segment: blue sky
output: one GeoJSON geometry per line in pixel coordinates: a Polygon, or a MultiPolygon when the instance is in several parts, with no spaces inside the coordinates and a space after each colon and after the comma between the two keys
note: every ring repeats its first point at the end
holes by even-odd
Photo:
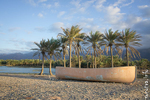
{"type": "Polygon", "coordinates": [[[38,42],[43,39],[57,38],[57,34],[62,32],[61,27],[65,28],[69,28],[73,25],[78,25],[83,29],[82,31],[88,34],[91,30],[94,32],[98,30],[102,33],[107,29],[112,28],[113,31],[117,30],[121,31],[127,28],[131,28],[131,30],[136,30],[138,34],[142,35],[142,39],[141,43],[143,44],[142,48],[150,47],[149,43],[150,37],[150,0],[0,0],[0,41],[1,39],[0,46],[0,53],[10,53],[32,51],[29,49],[37,47],[33,42],[38,42]]]}

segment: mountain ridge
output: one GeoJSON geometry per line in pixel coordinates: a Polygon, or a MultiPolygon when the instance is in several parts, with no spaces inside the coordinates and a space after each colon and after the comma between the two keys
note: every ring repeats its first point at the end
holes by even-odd
{"type": "MultiPolygon", "coordinates": [[[[0,54],[0,59],[6,60],[9,59],[19,60],[24,59],[39,59],[39,57],[37,56],[33,57],[34,52],[32,51],[30,52],[25,54],[21,53],[17,53],[7,54],[0,54]]],[[[142,59],[143,58],[148,59],[150,62],[150,48],[146,48],[148,49],[138,49],[138,50],[140,53],[142,59]]],[[[122,54],[124,55],[122,55],[124,58],[125,54],[125,49],[122,54]]],[[[137,59],[134,58],[133,60],[139,60],[140,58],[135,58],[137,59]]],[[[85,56],[83,54],[80,55],[85,56]]],[[[65,58],[68,59],[68,57],[65,58]]]]}

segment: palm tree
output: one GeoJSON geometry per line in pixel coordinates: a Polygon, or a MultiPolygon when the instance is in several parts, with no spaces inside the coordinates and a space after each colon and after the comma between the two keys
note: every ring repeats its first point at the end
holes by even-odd
{"type": "Polygon", "coordinates": [[[116,45],[115,41],[119,35],[118,30],[117,30],[113,33],[112,29],[109,29],[108,32],[106,30],[105,33],[103,36],[103,42],[102,42],[104,46],[105,44],[105,47],[107,50],[106,52],[108,53],[108,48],[110,47],[111,61],[111,65],[113,68],[113,50],[112,46],[115,45],[116,47],[116,45]]]}
{"type": "Polygon", "coordinates": [[[38,47],[39,48],[34,48],[30,50],[36,50],[38,51],[34,53],[33,56],[38,55],[39,55],[40,52],[42,55],[42,68],[40,74],[41,76],[43,74],[44,68],[44,57],[46,57],[45,52],[46,52],[46,48],[47,44],[46,46],[46,41],[42,39],[43,40],[39,42],[41,43],[34,42],[38,47]]]}
{"type": "Polygon", "coordinates": [[[76,37],[80,35],[80,31],[83,29],[80,29],[78,25],[75,26],[72,26],[71,29],[67,28],[68,29],[65,29],[61,27],[64,33],[65,34],[59,33],[58,36],[59,36],[67,38],[67,39],[69,43],[69,65],[71,69],[71,54],[72,48],[71,50],[72,45],[72,41],[73,42],[77,40],[81,40],[83,39],[79,38],[76,37]]]}
{"type": "Polygon", "coordinates": [[[83,53],[84,51],[82,48],[81,44],[82,42],[85,38],[85,33],[81,33],[78,37],[77,35],[77,38],[81,38],[83,40],[77,40],[75,41],[73,46],[78,57],[78,60],[79,68],[81,68],[80,53],[80,52],[83,53]]]}
{"type": "Polygon", "coordinates": [[[95,69],[96,67],[96,54],[98,54],[98,50],[97,50],[99,47],[99,43],[102,39],[102,35],[103,36],[99,31],[94,32],[96,33],[91,33],[93,32],[91,31],[89,36],[86,37],[87,43],[84,44],[90,44],[92,45],[88,47],[89,52],[91,47],[93,48],[94,61],[95,69]]]}
{"type": "Polygon", "coordinates": [[[68,50],[67,43],[67,38],[63,37],[60,38],[61,46],[62,49],[61,50],[63,53],[64,63],[64,67],[66,67],[66,62],[65,57],[68,53],[68,52],[67,48],[68,50]]]}
{"type": "Polygon", "coordinates": [[[45,43],[47,43],[47,50],[48,54],[50,57],[50,64],[49,71],[50,75],[53,75],[51,71],[51,62],[53,55],[56,60],[56,57],[60,56],[59,48],[61,43],[60,44],[60,40],[56,39],[51,38],[53,39],[51,39],[50,40],[48,39],[49,40],[45,43]]]}
{"type": "Polygon", "coordinates": [[[90,61],[91,57],[90,55],[86,55],[85,60],[86,58],[87,64],[87,68],[89,68],[88,65],[90,61]]]}
{"type": "Polygon", "coordinates": [[[126,28],[124,32],[123,30],[121,34],[120,32],[120,35],[118,39],[116,39],[120,42],[121,42],[120,46],[124,46],[126,49],[126,54],[127,66],[129,66],[129,55],[132,55],[130,54],[132,53],[135,58],[135,55],[140,57],[140,53],[133,47],[131,46],[139,46],[143,45],[137,42],[142,40],[138,39],[142,37],[141,36],[137,34],[136,35],[136,31],[130,31],[130,28],[127,29],[126,28]],[[132,52],[129,51],[128,49],[132,50],[130,51],[132,52]]]}

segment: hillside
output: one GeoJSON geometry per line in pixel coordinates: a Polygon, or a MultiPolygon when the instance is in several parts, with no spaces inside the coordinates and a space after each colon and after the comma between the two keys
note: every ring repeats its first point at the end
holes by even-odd
{"type": "MultiPolygon", "coordinates": [[[[20,53],[6,54],[0,54],[0,59],[5,59],[3,60],[12,59],[18,60],[23,59],[38,59],[38,56],[33,57],[33,53],[35,52],[31,52],[24,54],[20,53]]],[[[138,51],[140,52],[141,56],[141,58],[145,58],[149,60],[150,62],[150,48],[146,48],[148,49],[139,49],[138,51]]],[[[123,55],[125,54],[125,51],[123,51],[123,55]]],[[[66,59],[68,58],[67,56],[66,59]]],[[[83,55],[82,53],[81,55],[83,55]]],[[[125,56],[123,56],[123,57],[124,57],[125,56]]],[[[134,58],[134,60],[135,60],[135,59],[134,58]]]]}

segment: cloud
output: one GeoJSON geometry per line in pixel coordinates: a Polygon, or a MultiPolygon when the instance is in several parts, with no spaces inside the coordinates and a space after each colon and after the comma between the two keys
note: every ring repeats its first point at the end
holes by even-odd
{"type": "Polygon", "coordinates": [[[107,1],[105,0],[98,0],[94,3],[96,4],[92,6],[99,11],[101,11],[103,7],[103,3],[107,1]]]}
{"type": "Polygon", "coordinates": [[[63,11],[59,12],[60,13],[56,16],[59,17],[60,17],[66,13],[65,11],[63,11]]]}
{"type": "Polygon", "coordinates": [[[66,21],[71,20],[72,20],[73,16],[68,16],[68,15],[64,17],[63,20],[68,20],[66,21]]]}
{"type": "Polygon", "coordinates": [[[2,25],[4,24],[0,24],[0,27],[4,26],[2,25]]]}
{"type": "Polygon", "coordinates": [[[30,51],[25,51],[21,49],[21,50],[8,49],[1,49],[0,52],[0,54],[5,54],[18,53],[23,53],[24,54],[29,52],[30,51]]]}
{"type": "Polygon", "coordinates": [[[29,31],[24,31],[28,34],[31,34],[33,32],[29,31]]]}
{"type": "Polygon", "coordinates": [[[87,8],[91,5],[92,5],[92,2],[93,4],[95,0],[92,0],[86,1],[82,3],[79,2],[82,0],[76,0],[78,1],[72,0],[73,1],[69,2],[77,8],[73,8],[72,10],[74,13],[81,12],[81,13],[85,12],[87,8]]]}
{"type": "Polygon", "coordinates": [[[55,7],[59,7],[59,5],[60,7],[59,2],[55,2],[54,5],[55,7]]]}
{"type": "Polygon", "coordinates": [[[44,16],[42,15],[44,14],[40,13],[39,12],[38,17],[42,18],[44,16]]]}
{"type": "Polygon", "coordinates": [[[107,23],[114,24],[120,23],[118,22],[124,17],[122,16],[126,14],[124,13],[120,13],[120,8],[111,6],[109,6],[105,8],[106,10],[106,20],[109,22],[107,23]]]}
{"type": "Polygon", "coordinates": [[[142,18],[134,15],[128,15],[126,20],[125,21],[126,24],[128,28],[131,27],[137,23],[142,21],[142,18]]]}
{"type": "Polygon", "coordinates": [[[48,0],[28,0],[28,3],[33,6],[42,6],[46,8],[50,8],[51,6],[51,4],[44,3],[48,0]]]}
{"type": "Polygon", "coordinates": [[[150,19],[148,20],[143,20],[133,25],[135,26],[131,27],[139,33],[142,34],[150,34],[150,19]]]}
{"type": "Polygon", "coordinates": [[[119,0],[113,4],[113,6],[117,6],[126,0],[119,0]]]}
{"type": "Polygon", "coordinates": [[[26,53],[32,50],[30,49],[33,48],[37,48],[37,47],[34,43],[34,41],[26,41],[25,39],[21,39],[13,38],[14,39],[10,39],[9,42],[7,39],[8,44],[9,44],[12,46],[8,48],[4,48],[0,49],[0,53],[20,53],[18,52],[22,53],[26,53]],[[13,49],[14,48],[16,49],[13,49]]]}
{"type": "Polygon", "coordinates": [[[144,5],[140,6],[137,7],[140,9],[141,16],[145,18],[150,18],[150,6],[144,5]]]}
{"type": "Polygon", "coordinates": [[[126,4],[121,5],[123,6],[128,6],[133,3],[134,3],[134,0],[130,0],[132,1],[126,4]]]}
{"type": "Polygon", "coordinates": [[[6,33],[0,32],[0,34],[4,34],[3,35],[6,33]]]}
{"type": "Polygon", "coordinates": [[[33,5],[31,6],[36,6],[37,4],[33,1],[35,0],[28,0],[29,4],[33,5]]]}
{"type": "Polygon", "coordinates": [[[12,28],[11,28],[7,31],[11,32],[21,29],[20,27],[14,27],[12,28]]]}
{"type": "Polygon", "coordinates": [[[27,41],[24,39],[18,39],[14,38],[9,40],[16,48],[21,50],[21,48],[26,48],[26,50],[30,50],[32,48],[36,48],[37,47],[34,43],[34,41],[27,41]]]}
{"type": "Polygon", "coordinates": [[[42,6],[46,8],[50,8],[52,6],[49,4],[44,4],[46,3],[42,4],[42,6]]]}
{"type": "Polygon", "coordinates": [[[111,22],[111,28],[118,30],[119,28],[119,30],[127,28],[131,28],[136,24],[142,21],[142,18],[134,15],[126,15],[126,19],[123,20],[123,17],[122,19],[117,21],[117,22],[112,24],[111,22]]]}
{"type": "Polygon", "coordinates": [[[42,2],[46,2],[48,0],[38,0],[38,3],[42,2]]]}
{"type": "Polygon", "coordinates": [[[36,27],[35,30],[39,32],[44,32],[46,30],[42,27],[36,27]]]}
{"type": "Polygon", "coordinates": [[[150,34],[145,34],[147,35],[139,34],[142,36],[141,39],[140,43],[142,44],[141,48],[150,48],[149,42],[150,38],[150,34]]]}
{"type": "Polygon", "coordinates": [[[32,48],[37,48],[37,47],[34,43],[34,41],[27,41],[26,43],[25,41],[26,49],[30,50],[32,48]]]}
{"type": "Polygon", "coordinates": [[[82,21],[89,22],[87,23],[92,22],[94,21],[94,18],[83,18],[82,21]]]}
{"type": "Polygon", "coordinates": [[[55,22],[57,23],[52,24],[50,30],[51,31],[58,33],[62,32],[62,31],[61,27],[65,28],[64,23],[60,22],[55,22]]]}
{"type": "Polygon", "coordinates": [[[143,6],[138,6],[138,8],[143,9],[147,8],[149,6],[147,5],[141,5],[143,6]]]}
{"type": "Polygon", "coordinates": [[[70,3],[77,7],[77,8],[81,6],[80,1],[82,0],[72,0],[70,3]]]}
{"type": "Polygon", "coordinates": [[[81,29],[82,27],[82,31],[87,33],[91,31],[93,32],[100,31],[101,31],[101,27],[100,29],[99,25],[91,24],[87,22],[80,22],[82,21],[78,22],[75,24],[80,26],[81,29]]]}

